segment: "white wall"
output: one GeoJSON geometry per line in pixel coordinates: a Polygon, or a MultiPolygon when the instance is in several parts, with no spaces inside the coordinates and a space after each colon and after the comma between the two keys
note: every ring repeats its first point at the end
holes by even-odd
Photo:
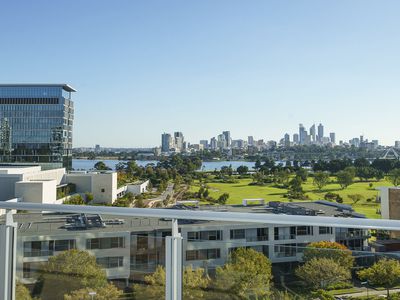
{"type": "Polygon", "coordinates": [[[56,180],[48,180],[46,181],[20,181],[15,184],[15,193],[16,197],[23,199],[23,202],[29,202],[47,204],[56,204],[56,184],[57,186],[56,180]]]}
{"type": "Polygon", "coordinates": [[[380,189],[381,207],[381,215],[383,219],[390,219],[389,208],[389,188],[387,187],[381,187],[378,189],[380,189]]]}
{"type": "Polygon", "coordinates": [[[72,173],[66,175],[66,179],[67,183],[72,183],[76,185],[76,192],[81,193],[89,192],[93,194],[94,198],[94,203],[110,203],[114,202],[117,198],[117,172],[108,172],[106,173],[72,173]]]}

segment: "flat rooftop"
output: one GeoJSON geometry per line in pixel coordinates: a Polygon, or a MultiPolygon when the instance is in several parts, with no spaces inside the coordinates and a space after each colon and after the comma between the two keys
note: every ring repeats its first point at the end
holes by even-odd
{"type": "Polygon", "coordinates": [[[16,83],[14,84],[0,84],[0,88],[3,87],[60,87],[69,92],[76,92],[76,90],[72,87],[69,85],[64,83],[54,84],[47,84],[43,83],[37,84],[32,83],[30,84],[16,83]]]}
{"type": "MultiPolygon", "coordinates": [[[[123,222],[110,224],[104,227],[74,228],[66,226],[68,217],[80,215],[78,214],[52,214],[28,213],[26,214],[15,214],[14,218],[18,225],[18,233],[22,236],[32,236],[44,234],[52,235],[63,234],[83,234],[93,232],[143,232],[159,230],[163,231],[167,231],[171,229],[171,224],[170,220],[144,217],[118,217],[110,215],[101,215],[102,220],[108,220],[117,219],[123,222]]],[[[324,201],[315,201],[303,202],[278,202],[292,209],[303,212],[308,215],[312,209],[315,213],[314,215],[336,217],[366,217],[364,216],[352,215],[350,211],[344,214],[342,205],[334,203],[324,203],[324,201]]],[[[177,205],[168,209],[199,210],[203,211],[205,210],[223,212],[239,212],[273,214],[283,214],[269,205],[262,205],[244,206],[240,205],[214,206],[203,206],[197,207],[181,205],[177,205]]],[[[179,220],[179,227],[192,226],[207,226],[219,228],[224,225],[235,224],[239,224],[235,222],[207,221],[183,220],[179,220]]],[[[0,222],[4,221],[4,216],[0,218],[0,222]]],[[[249,225],[246,223],[239,223],[245,225],[249,225]]],[[[270,202],[276,204],[277,202],[270,202]]]]}

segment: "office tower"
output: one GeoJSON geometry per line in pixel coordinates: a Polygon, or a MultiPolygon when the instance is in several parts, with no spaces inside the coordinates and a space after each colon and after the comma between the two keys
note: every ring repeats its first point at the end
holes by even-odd
{"type": "Polygon", "coordinates": [[[395,148],[400,148],[400,141],[395,141],[395,148]]]}
{"type": "Polygon", "coordinates": [[[164,152],[169,152],[171,148],[172,143],[172,139],[171,134],[165,133],[162,134],[161,145],[161,151],[164,152]]]}
{"type": "Polygon", "coordinates": [[[11,128],[9,124],[9,122],[7,118],[3,118],[1,121],[0,126],[0,156],[3,162],[10,162],[11,160],[12,143],[11,136],[11,128]]]}
{"type": "Polygon", "coordinates": [[[215,137],[213,137],[212,139],[211,137],[210,143],[210,147],[212,150],[216,150],[217,148],[217,141],[215,137]]]}
{"type": "Polygon", "coordinates": [[[225,138],[226,138],[225,134],[221,134],[217,136],[217,148],[221,149],[225,149],[227,147],[227,143],[225,138]]]}
{"type": "Polygon", "coordinates": [[[225,142],[226,144],[224,148],[230,147],[231,145],[231,138],[230,131],[223,131],[223,133],[221,134],[223,134],[225,138],[225,142]]]}
{"type": "Polygon", "coordinates": [[[311,142],[314,142],[312,143],[316,142],[316,128],[315,124],[313,124],[310,129],[310,132],[311,142]]]}
{"type": "Polygon", "coordinates": [[[174,148],[179,151],[182,151],[184,147],[183,148],[184,142],[184,137],[182,132],[175,132],[174,135],[174,148]]]}
{"type": "Polygon", "coordinates": [[[300,124],[299,127],[299,143],[300,145],[304,145],[306,141],[307,137],[307,131],[306,131],[304,126],[302,125],[304,124],[300,124]]]}
{"type": "Polygon", "coordinates": [[[284,146],[286,147],[290,147],[290,136],[287,132],[284,136],[284,146]]]}
{"type": "Polygon", "coordinates": [[[299,144],[299,134],[295,133],[297,134],[293,134],[293,143],[298,144],[299,144]]]}
{"type": "Polygon", "coordinates": [[[317,140],[320,142],[322,142],[324,135],[324,126],[320,123],[318,127],[318,136],[317,140]]]}
{"type": "Polygon", "coordinates": [[[0,150],[0,161],[7,161],[15,163],[33,163],[41,165],[43,169],[49,169],[63,167],[70,169],[72,168],[72,133],[74,110],[74,106],[71,97],[72,92],[76,92],[76,90],[66,84],[0,84],[0,122],[3,128],[1,133],[4,146],[12,149],[4,149],[0,150]]]}
{"type": "Polygon", "coordinates": [[[330,133],[330,142],[334,144],[336,143],[336,137],[335,133],[331,132],[333,133],[330,133]]]}
{"type": "Polygon", "coordinates": [[[96,144],[98,145],[95,145],[95,150],[94,148],[95,153],[97,153],[101,152],[101,148],[100,145],[96,144]]]}
{"type": "Polygon", "coordinates": [[[204,149],[208,149],[209,148],[208,141],[209,140],[200,140],[200,145],[204,145],[203,146],[204,149]]]}
{"type": "Polygon", "coordinates": [[[254,140],[253,136],[248,136],[248,146],[253,146],[254,144],[254,140]]]}

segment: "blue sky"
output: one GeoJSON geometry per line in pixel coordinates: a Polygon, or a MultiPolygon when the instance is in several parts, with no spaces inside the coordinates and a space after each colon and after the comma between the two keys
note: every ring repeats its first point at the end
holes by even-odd
{"type": "Polygon", "coordinates": [[[217,135],[221,130],[231,130],[233,138],[245,138],[250,135],[267,140],[281,138],[285,132],[294,133],[301,122],[310,127],[313,122],[323,122],[327,132],[335,131],[338,139],[346,140],[361,134],[389,145],[400,139],[399,124],[400,100],[400,32],[400,1],[315,1],[309,0],[283,1],[237,1],[233,0],[173,1],[164,0],[152,1],[49,0],[21,1],[3,1],[0,11],[0,82],[8,83],[21,82],[66,82],[79,90],[74,96],[76,109],[74,132],[74,146],[117,146],[134,147],[159,145],[161,132],[182,131],[188,140],[192,142],[217,135]]]}

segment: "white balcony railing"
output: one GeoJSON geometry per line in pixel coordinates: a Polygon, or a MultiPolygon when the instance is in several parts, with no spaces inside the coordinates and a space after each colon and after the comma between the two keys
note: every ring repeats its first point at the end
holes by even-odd
{"type": "Polygon", "coordinates": [[[16,245],[15,238],[17,225],[13,220],[13,215],[16,210],[29,211],[97,214],[104,215],[135,217],[145,217],[172,220],[172,235],[166,238],[166,299],[180,300],[182,293],[181,289],[182,281],[182,238],[178,230],[178,220],[195,220],[235,222],[298,226],[315,226],[349,228],[368,229],[391,230],[400,231],[400,221],[394,220],[364,219],[309,216],[302,216],[244,213],[201,211],[165,209],[151,209],[87,206],[23,203],[0,202],[0,208],[7,211],[4,225],[0,225],[0,299],[14,300],[15,278],[15,251],[16,245]]]}

